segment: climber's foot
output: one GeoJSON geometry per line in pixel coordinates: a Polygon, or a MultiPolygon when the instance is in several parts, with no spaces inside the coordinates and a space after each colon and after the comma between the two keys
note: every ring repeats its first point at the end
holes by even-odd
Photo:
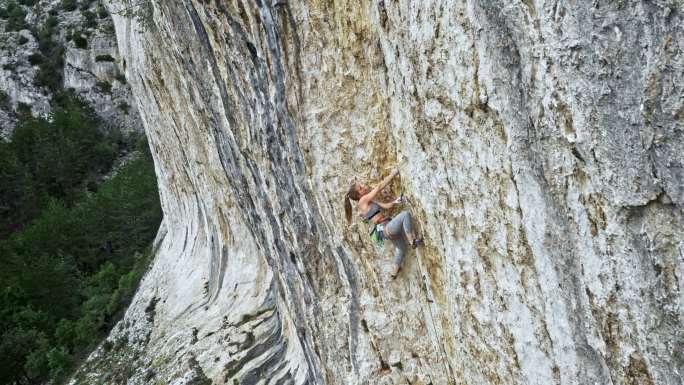
{"type": "Polygon", "coordinates": [[[424,243],[424,242],[422,238],[418,238],[414,239],[411,245],[413,249],[415,249],[419,246],[423,245],[424,243]]]}
{"type": "Polygon", "coordinates": [[[397,276],[400,270],[400,266],[398,265],[394,265],[391,273],[390,276],[392,280],[396,279],[397,276]]]}

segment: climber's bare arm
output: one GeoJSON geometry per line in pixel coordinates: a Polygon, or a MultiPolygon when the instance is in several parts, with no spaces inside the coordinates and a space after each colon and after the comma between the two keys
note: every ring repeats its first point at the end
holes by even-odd
{"type": "Polygon", "coordinates": [[[389,209],[393,208],[396,204],[400,203],[400,202],[399,198],[398,198],[391,202],[384,202],[374,201],[375,203],[383,209],[389,209]]]}
{"type": "Polygon", "coordinates": [[[394,177],[400,172],[396,169],[391,172],[391,174],[382,180],[372,191],[365,195],[359,200],[360,204],[366,204],[374,200],[378,193],[387,186],[394,177]]]}

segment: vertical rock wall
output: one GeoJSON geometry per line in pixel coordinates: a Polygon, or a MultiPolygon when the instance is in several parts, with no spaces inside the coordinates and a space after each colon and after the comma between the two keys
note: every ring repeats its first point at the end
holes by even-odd
{"type": "Polygon", "coordinates": [[[154,2],[153,28],[142,32],[137,20],[115,17],[119,45],[155,157],[165,217],[157,243],[157,256],[124,320],[75,377],[74,382],[278,384],[681,384],[684,370],[683,302],[684,246],[683,193],[684,129],[683,71],[684,6],[672,1],[567,2],[521,0],[415,1],[181,0],[154,2]],[[361,221],[346,226],[341,199],[352,179],[376,181],[396,166],[402,175],[390,190],[405,193],[427,246],[409,255],[397,280],[389,280],[392,250],[374,248],[361,221]]]}

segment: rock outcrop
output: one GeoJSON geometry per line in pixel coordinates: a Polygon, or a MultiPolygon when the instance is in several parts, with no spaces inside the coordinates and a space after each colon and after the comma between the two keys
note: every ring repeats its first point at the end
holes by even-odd
{"type": "Polygon", "coordinates": [[[123,321],[74,377],[73,383],[281,384],[681,384],[683,374],[684,174],[684,6],[672,1],[565,2],[536,0],[386,1],[180,0],[154,2],[144,31],[136,18],[114,17],[119,46],[155,158],[165,218],[156,243],[156,257],[123,321]],[[409,256],[397,280],[390,281],[391,251],[374,248],[360,219],[348,228],[341,201],[351,180],[376,181],[396,166],[402,173],[391,192],[403,192],[427,243],[409,256]]]}
{"type": "Polygon", "coordinates": [[[104,121],[121,129],[125,132],[142,132],[142,124],[135,108],[130,88],[120,68],[125,64],[119,58],[112,18],[100,2],[88,1],[35,0],[31,1],[0,0],[0,9],[7,13],[8,8],[18,8],[25,14],[23,26],[15,28],[8,27],[13,18],[6,14],[0,19],[0,97],[0,137],[8,138],[23,113],[29,113],[35,117],[46,117],[51,110],[51,101],[57,89],[71,90],[91,106],[104,121]],[[51,60],[50,65],[40,81],[39,66],[51,60]],[[48,57],[41,50],[59,50],[52,58],[48,57]],[[39,40],[41,33],[46,40],[42,46],[39,40]],[[43,83],[55,82],[52,88],[43,83]],[[73,5],[65,7],[68,2],[73,5]]]}

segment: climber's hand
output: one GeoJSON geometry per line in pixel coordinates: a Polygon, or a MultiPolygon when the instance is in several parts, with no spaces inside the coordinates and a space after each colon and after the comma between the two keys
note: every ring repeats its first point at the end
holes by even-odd
{"type": "Polygon", "coordinates": [[[384,178],[382,182],[381,182],[372,190],[368,193],[363,196],[358,202],[368,202],[373,201],[380,191],[382,191],[391,181],[397,174],[398,176],[399,170],[395,168],[388,176],[384,178]]]}
{"type": "Polygon", "coordinates": [[[400,196],[392,202],[394,203],[392,204],[400,204],[404,202],[404,194],[405,193],[401,192],[400,196]]]}

